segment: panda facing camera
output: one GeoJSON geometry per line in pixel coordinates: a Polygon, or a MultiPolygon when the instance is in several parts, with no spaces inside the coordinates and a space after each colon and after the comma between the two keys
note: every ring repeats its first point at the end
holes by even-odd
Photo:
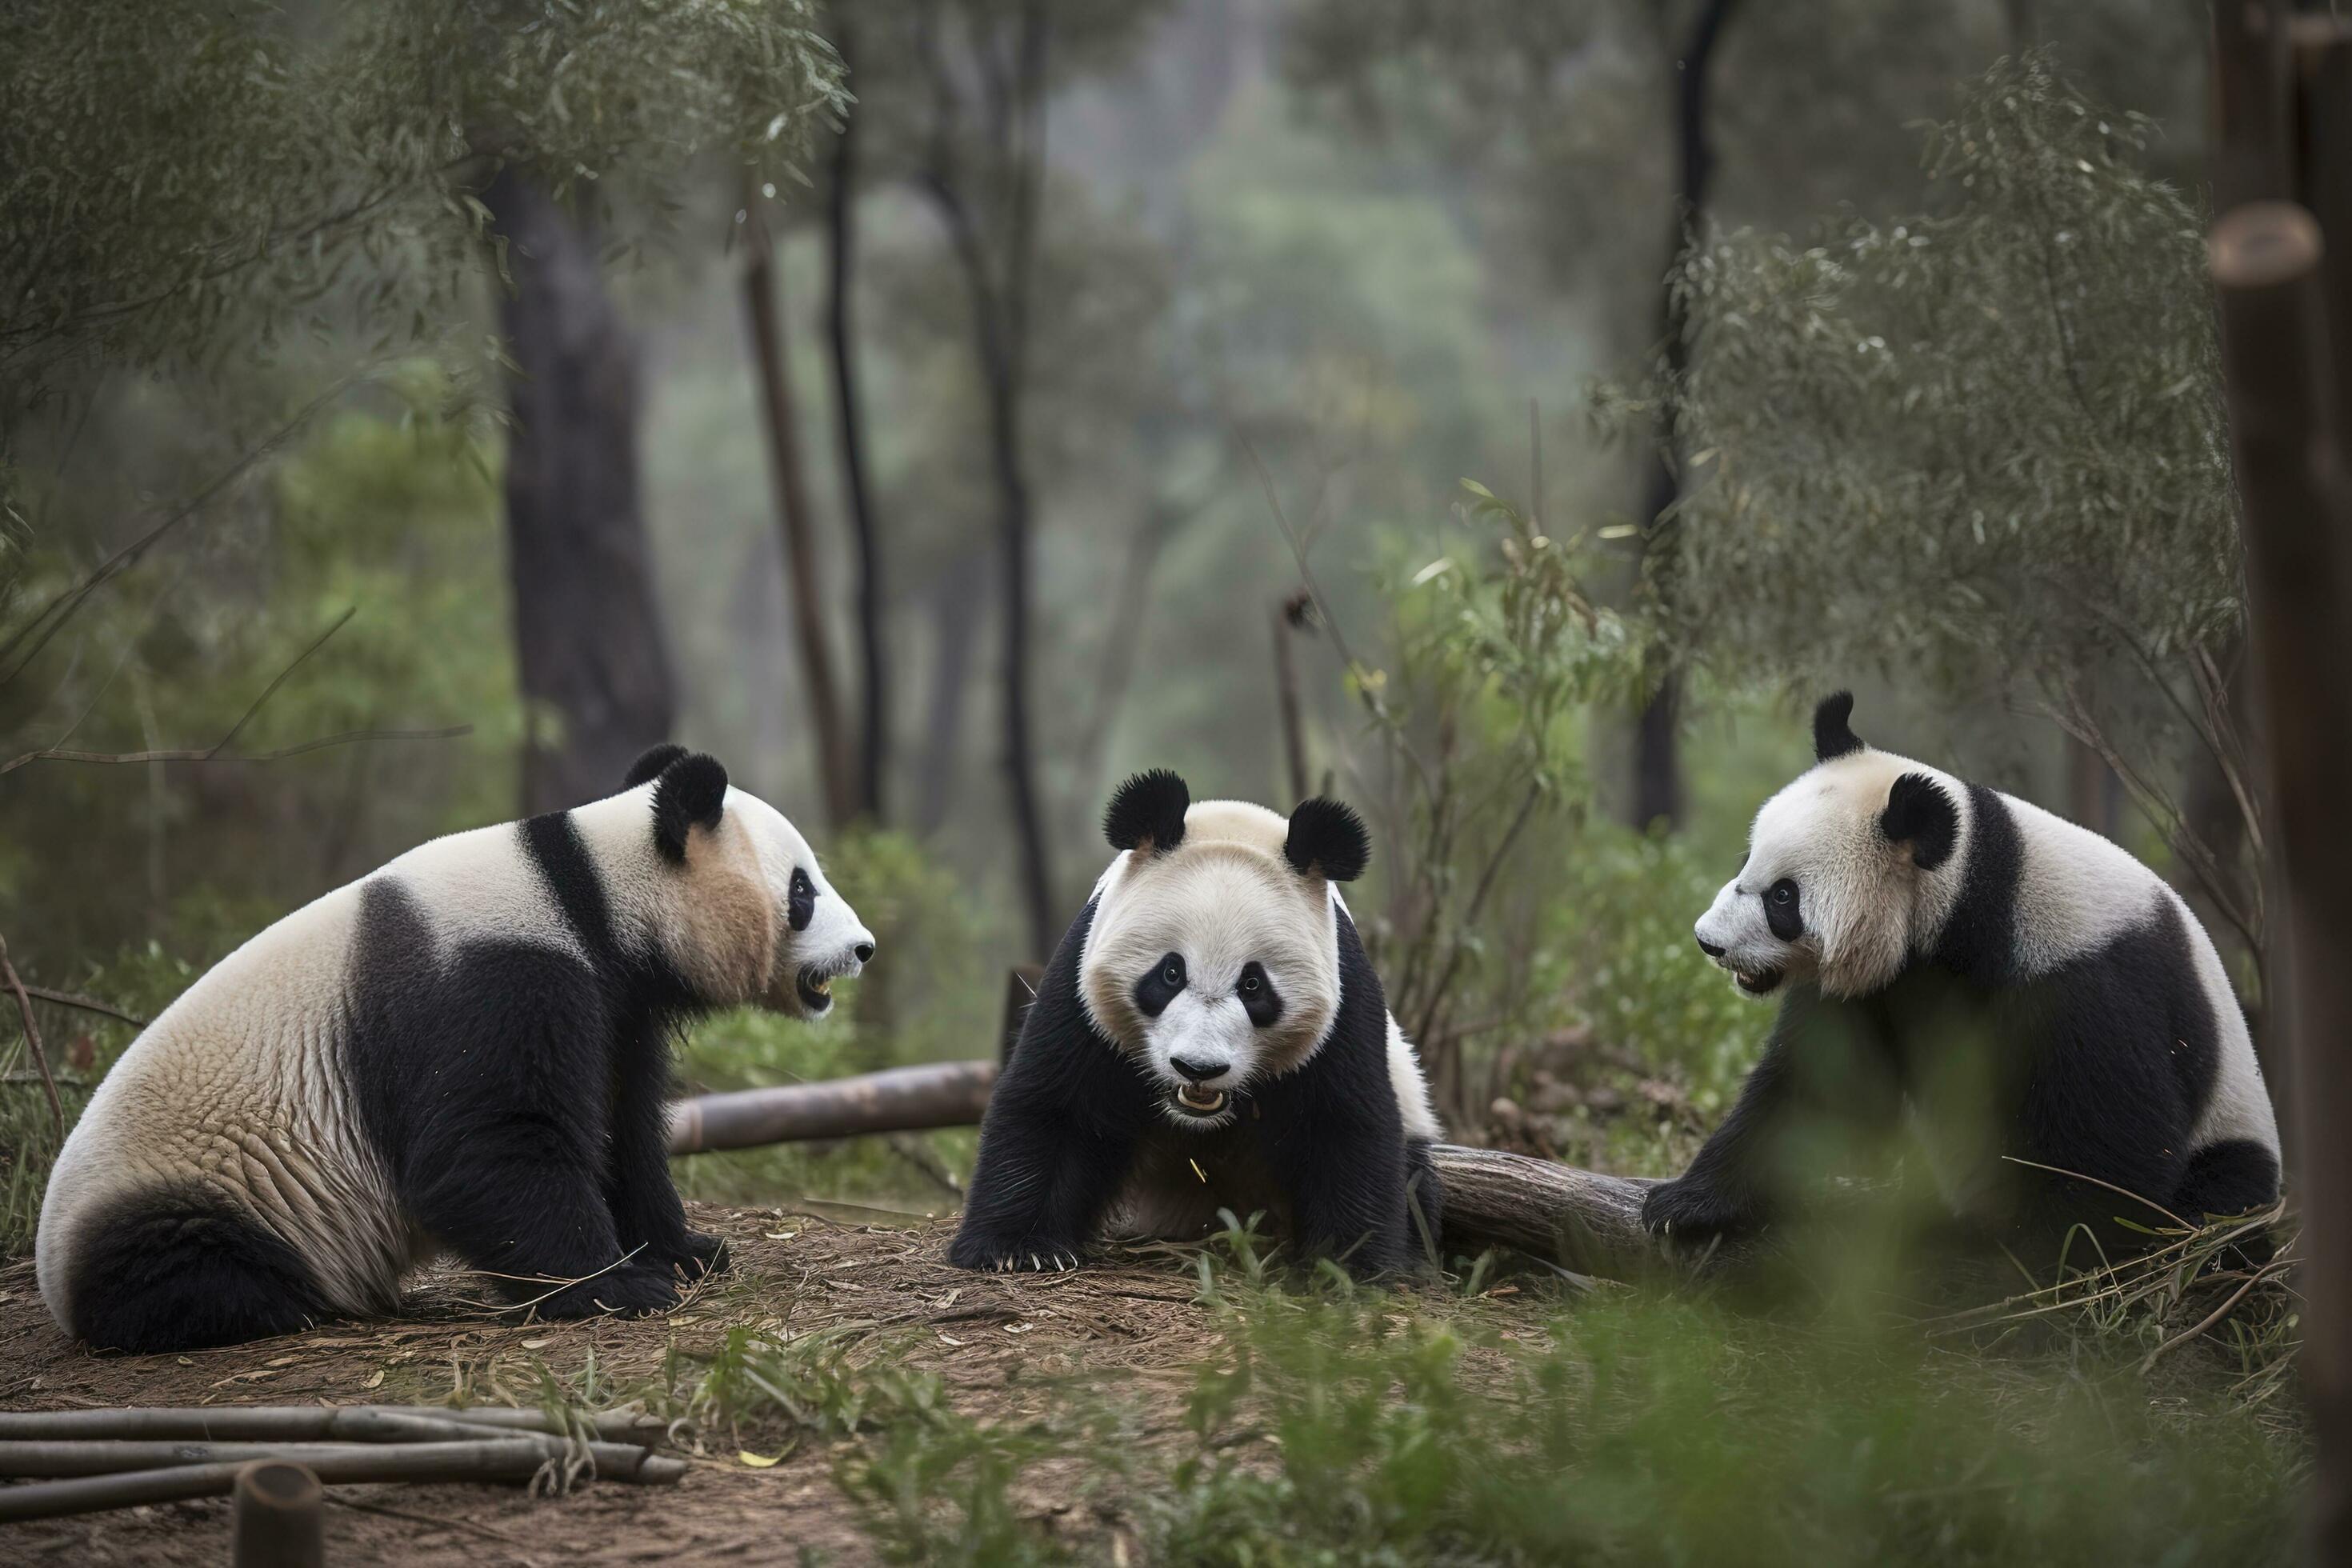
{"type": "Polygon", "coordinates": [[[1178,775],[1155,770],[1124,783],[1106,811],[1106,835],[1118,855],[1057,948],[988,1109],[967,1209],[949,1258],[966,1268],[1069,1268],[1097,1235],[1195,1239],[1218,1226],[1220,1212],[1264,1215],[1307,1256],[1332,1258],[1364,1277],[1405,1268],[1437,1234],[1442,1198],[1427,1150],[1441,1134],[1417,1061],[1393,1018],[1336,885],[1356,879],[1370,858],[1369,837],[1355,813],[1334,801],[1309,799],[1287,818],[1257,805],[1192,801],[1178,775]]]}
{"type": "Polygon", "coordinates": [[[1957,1213],[2039,1247],[2082,1225],[2116,1244],[2170,1215],[2190,1225],[2269,1207],[2280,1193],[2278,1131],[2246,1025],[2215,945],[2179,894],[2120,847],[2029,803],[1866,745],[1851,730],[1852,696],[1842,692],[1821,702],[1814,718],[1816,764],[1760,808],[1743,866],[1695,925],[1698,946],[1749,995],[1782,999],[1775,1027],[1734,1109],[1681,1177],[1651,1191],[1643,1215],[1651,1231],[1694,1242],[1757,1230],[1789,1207],[1788,1132],[1801,1118],[1908,1115],[1944,1198],[1957,1213]]]}
{"type": "Polygon", "coordinates": [[[678,1282],[727,1266],[724,1243],[689,1229],[667,1163],[669,1037],[685,1020],[713,1008],[749,1004],[810,1019],[831,1011],[835,980],[860,973],[874,942],[790,820],[730,783],[716,760],[664,744],[638,759],[619,795],[577,808],[433,840],[275,923],[205,973],[147,1027],[109,1072],[59,1154],[47,1188],[36,1246],[39,1289],[59,1326],[96,1346],[142,1352],[187,1349],[291,1332],[322,1318],[391,1315],[413,1264],[447,1250],[545,1319],[662,1310],[676,1301],[678,1282]]]}

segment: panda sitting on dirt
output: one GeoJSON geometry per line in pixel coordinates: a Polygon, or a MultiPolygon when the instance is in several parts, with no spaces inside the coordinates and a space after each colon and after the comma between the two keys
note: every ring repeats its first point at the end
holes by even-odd
{"type": "Polygon", "coordinates": [[[1242,1218],[1260,1212],[1304,1256],[1333,1258],[1359,1277],[1400,1270],[1434,1247],[1441,1217],[1441,1192],[1427,1152],[1440,1133],[1418,1062],[1394,1020],[1336,885],[1357,878],[1369,858],[1369,836],[1352,810],[1318,797],[1286,818],[1259,805],[1224,801],[1193,804],[1181,777],[1157,770],[1129,780],[1109,802],[1105,831],[1118,854],[1058,946],[987,1111],[967,1210],[949,1258],[961,1268],[997,1269],[1068,1268],[1097,1234],[1193,1239],[1216,1227],[1220,1209],[1242,1218]]]}
{"type": "Polygon", "coordinates": [[[785,816],[730,784],[716,760],[667,744],[646,752],[608,800],[429,842],[268,927],[202,977],[146,1028],[102,1082],[55,1163],[36,1242],[39,1287],[58,1325],[100,1347],[155,1352],[291,1332],[321,1317],[392,1314],[409,1266],[446,1247],[546,1319],[663,1310],[676,1301],[678,1280],[726,1266],[724,1243],[689,1230],[667,1163],[668,1033],[697,1012],[749,1002],[807,1018],[830,1011],[832,980],[861,970],[874,942],[785,816]]]}
{"type": "Polygon", "coordinates": [[[2119,847],[2025,802],[1863,744],[1850,728],[1852,696],[1841,692],[1820,704],[1814,721],[1816,764],[1760,809],[1742,868],[1696,925],[1698,945],[1753,996],[1785,996],[1776,1026],[1736,1106],[1683,1176],[1652,1190],[1643,1210],[1648,1228],[1681,1243],[1753,1232],[1785,1210],[1791,1126],[1808,1115],[1911,1115],[1944,1197],[1960,1215],[2035,1247],[2057,1244],[2078,1224],[2112,1244],[2166,1223],[2244,1214],[2274,1204],[2280,1189],[2279,1136],[2245,1022],[2210,938],[2178,894],[2119,847]]]}

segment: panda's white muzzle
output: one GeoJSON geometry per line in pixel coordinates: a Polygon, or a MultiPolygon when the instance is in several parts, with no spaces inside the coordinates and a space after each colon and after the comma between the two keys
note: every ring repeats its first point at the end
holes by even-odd
{"type": "Polygon", "coordinates": [[[1173,998],[1159,1017],[1145,1022],[1146,1061],[1155,1076],[1168,1088],[1171,1118],[1185,1123],[1217,1122],[1231,1113],[1233,1094],[1246,1081],[1257,1062],[1255,1030],[1239,999],[1231,995],[1208,999],[1189,989],[1173,998]]]}
{"type": "Polygon", "coordinates": [[[1791,947],[1771,933],[1759,896],[1741,892],[1736,879],[1726,884],[1694,927],[1697,946],[1718,966],[1730,973],[1740,990],[1752,996],[1767,996],[1777,989],[1788,973],[1791,947]]]}

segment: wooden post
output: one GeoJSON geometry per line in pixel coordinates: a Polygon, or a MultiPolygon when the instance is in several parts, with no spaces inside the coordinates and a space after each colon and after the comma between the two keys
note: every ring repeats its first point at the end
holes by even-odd
{"type": "Polygon", "coordinates": [[[323,1568],[325,1559],[323,1520],[323,1489],[317,1476],[305,1465],[265,1458],[247,1464],[236,1474],[231,1557],[236,1568],[323,1568]]]}
{"type": "Polygon", "coordinates": [[[2352,79],[2342,68],[2294,71],[2291,8],[2263,0],[2224,0],[2215,7],[2216,184],[2221,208],[2210,239],[2250,593],[2249,638],[2255,658],[2277,849],[2271,908],[2278,1036],[2286,1042],[2305,1261],[2300,1284],[2309,1305],[2300,1369],[2317,1440],[2309,1549],[2315,1563],[2352,1563],[2352,1142],[2340,1135],[2352,1094],[2352,912],[2339,894],[2352,874],[2352,837],[2338,799],[2352,762],[2352,491],[2337,389],[2352,367],[2331,364],[2331,342],[2343,342],[2344,268],[2325,262],[2331,250],[2352,249],[2352,231],[2328,237],[2300,195],[2343,222],[2343,193],[2315,190],[2315,178],[2340,180],[2352,166],[2352,79]]]}

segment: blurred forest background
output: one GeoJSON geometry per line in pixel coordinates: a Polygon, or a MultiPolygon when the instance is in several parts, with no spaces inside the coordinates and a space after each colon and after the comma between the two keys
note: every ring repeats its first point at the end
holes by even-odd
{"type": "MultiPolygon", "coordinates": [[[[1824,689],[1856,687],[1864,737],[2014,790],[2117,836],[2192,894],[2261,1008],[2259,835],[2238,710],[2242,587],[2203,256],[2205,7],[2196,0],[581,0],[577,3],[92,0],[0,17],[0,938],[25,980],[145,1014],[263,923],[428,837],[605,794],[638,749],[667,735],[709,751],[806,829],[882,940],[850,1026],[815,1033],[730,1016],[698,1032],[685,1076],[712,1088],[992,1051],[1006,964],[1042,958],[1106,859],[1097,815],[1116,779],[1145,765],[1277,806],[1328,787],[1372,817],[1375,868],[1354,901],[1457,1134],[1633,1170],[1668,1169],[1727,1101],[1763,1024],[1690,946],[1687,924],[1733,865],[1753,808],[1810,756],[1801,716],[1824,689]]],[[[953,1186],[969,1135],[690,1162],[695,1191],[861,1196],[953,1186]]],[[[4,1058],[10,1247],[25,1247],[53,1126],[16,1040],[4,1058]]],[[[40,1003],[68,1115],[131,1032],[100,1014],[40,1003]]]]}

